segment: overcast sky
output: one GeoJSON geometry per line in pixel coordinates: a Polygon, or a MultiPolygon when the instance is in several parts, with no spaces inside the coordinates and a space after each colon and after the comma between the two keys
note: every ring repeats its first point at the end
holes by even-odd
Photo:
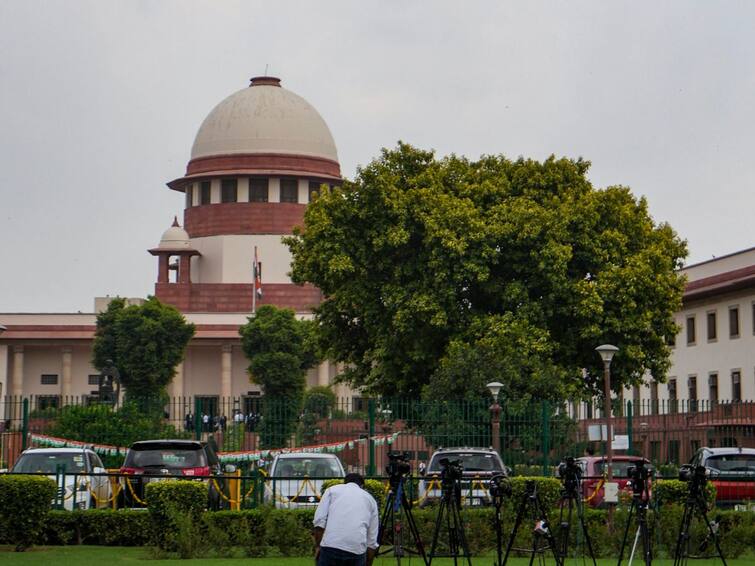
{"type": "Polygon", "coordinates": [[[754,246],[752,223],[755,181],[755,2],[716,2],[424,2],[140,1],[46,2],[3,0],[0,4],[0,312],[91,312],[95,295],[145,296],[154,290],[157,260],[147,253],[183,208],[183,197],[164,185],[184,173],[195,132],[213,106],[267,68],[288,88],[311,102],[331,127],[345,177],[399,139],[444,155],[452,152],[474,158],[483,153],[544,159],[551,154],[591,160],[590,178],[597,188],[620,183],[647,197],[654,219],[669,222],[690,245],[689,264],[754,246]]]}

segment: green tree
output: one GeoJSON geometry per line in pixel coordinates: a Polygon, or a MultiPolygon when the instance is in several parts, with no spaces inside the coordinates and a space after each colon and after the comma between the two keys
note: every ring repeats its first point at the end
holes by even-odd
{"type": "Polygon", "coordinates": [[[106,310],[98,315],[93,351],[92,363],[100,372],[107,364],[107,360],[112,360],[119,371],[122,385],[126,388],[127,398],[161,412],[167,386],[174,376],[176,367],[184,357],[186,348],[195,331],[194,325],[188,322],[176,308],[162,303],[155,297],[149,297],[143,304],[126,306],[123,299],[117,298],[112,301],[106,310]]]}
{"type": "Polygon", "coordinates": [[[348,364],[347,381],[377,393],[418,397],[421,391],[433,398],[447,386],[463,397],[481,392],[486,382],[499,378],[507,388],[503,394],[547,397],[598,392],[603,367],[593,347],[606,341],[622,348],[613,363],[614,388],[639,382],[646,370],[662,380],[670,363],[666,338],[677,333],[672,314],[680,307],[684,282],[678,271],[687,249],[668,224],[655,224],[645,202],[620,185],[596,191],[587,178],[589,163],[580,159],[509,160],[501,156],[486,156],[475,162],[454,156],[436,160],[434,154],[401,143],[358,171],[356,178],[333,190],[325,190],[306,210],[304,226],[286,240],[293,254],[292,276],[295,282],[316,284],[327,297],[316,311],[322,350],[330,359],[348,364]]]}
{"type": "Polygon", "coordinates": [[[250,363],[248,370],[252,381],[260,386],[264,394],[264,401],[261,407],[262,420],[260,427],[261,442],[266,448],[285,446],[289,437],[295,429],[302,405],[303,394],[306,384],[306,370],[314,366],[318,360],[314,347],[314,324],[310,321],[297,319],[292,309],[282,309],[266,304],[258,309],[255,316],[239,329],[243,350],[250,363]]]}

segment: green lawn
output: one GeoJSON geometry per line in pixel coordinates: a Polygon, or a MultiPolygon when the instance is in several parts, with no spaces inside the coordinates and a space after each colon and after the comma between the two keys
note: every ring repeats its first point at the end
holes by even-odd
{"type": "MultiPolygon", "coordinates": [[[[8,566],[152,566],[184,565],[191,563],[206,565],[241,566],[313,566],[313,560],[306,558],[280,558],[196,559],[191,561],[183,560],[155,560],[150,557],[149,551],[143,548],[104,547],[98,546],[34,547],[22,553],[14,553],[10,547],[0,547],[0,564],[8,566]]],[[[474,557],[472,563],[476,566],[492,566],[494,557],[474,557]]],[[[397,563],[393,557],[382,557],[375,561],[375,566],[393,566],[397,563]]],[[[752,559],[726,560],[730,566],[745,566],[754,564],[752,559]]],[[[711,566],[722,562],[718,561],[690,560],[690,566],[711,566]]],[[[510,566],[525,566],[530,561],[526,558],[509,559],[510,566]]],[[[421,566],[422,561],[415,557],[410,560],[402,560],[402,566],[421,566]]],[[[437,559],[432,562],[440,566],[450,566],[454,562],[449,559],[437,559]]],[[[599,566],[615,566],[616,559],[598,560],[599,566]]],[[[673,560],[654,560],[652,564],[660,566],[671,566],[673,560]]],[[[583,566],[583,561],[571,559],[566,562],[567,566],[583,566]]],[[[634,566],[640,566],[642,562],[635,557],[634,566]]],[[[552,556],[545,564],[553,564],[552,556]]]]}

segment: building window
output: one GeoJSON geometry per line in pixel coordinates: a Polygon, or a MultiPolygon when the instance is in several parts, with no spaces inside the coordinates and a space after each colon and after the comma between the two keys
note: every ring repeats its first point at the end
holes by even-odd
{"type": "Polygon", "coordinates": [[[99,386],[99,382],[100,376],[99,374],[92,374],[88,375],[88,385],[90,385],[99,386]]]}
{"type": "Polygon", "coordinates": [[[709,401],[712,406],[718,403],[719,398],[718,387],[718,373],[710,373],[708,378],[709,394],[709,401]]]}
{"type": "Polygon", "coordinates": [[[650,385],[650,401],[651,407],[650,407],[652,415],[658,415],[659,411],[658,385],[657,381],[653,380],[650,385]]]}
{"type": "Polygon", "coordinates": [[[729,330],[730,338],[739,338],[739,310],[737,305],[733,307],[729,307],[729,330]]]}
{"type": "Polygon", "coordinates": [[[737,370],[733,370],[731,373],[732,391],[732,402],[738,402],[742,400],[741,385],[741,371],[737,370]]]}
{"type": "Polygon", "coordinates": [[[717,338],[717,322],[716,311],[712,311],[707,313],[706,317],[707,321],[707,341],[715,341],[717,338]]]}
{"type": "Polygon", "coordinates": [[[249,202],[268,202],[268,192],[269,180],[266,178],[249,178],[249,202]]]}
{"type": "Polygon", "coordinates": [[[321,183],[313,181],[309,181],[309,202],[313,202],[317,197],[320,192],[321,188],[321,183]]]}
{"type": "Polygon", "coordinates": [[[221,203],[233,203],[237,202],[237,188],[238,186],[237,179],[223,179],[221,182],[221,203]]]}
{"type": "Polygon", "coordinates": [[[280,202],[293,203],[298,203],[298,181],[295,179],[280,179],[280,202]]]}
{"type": "Polygon", "coordinates": [[[189,208],[193,206],[193,185],[191,184],[185,187],[185,195],[186,199],[185,208],[189,208]]]}
{"type": "Polygon", "coordinates": [[[752,317],[753,331],[754,336],[755,334],[755,302],[753,302],[752,307],[752,317]]]}
{"type": "Polygon", "coordinates": [[[57,385],[58,383],[58,375],[56,374],[42,374],[41,377],[41,384],[44,385],[57,385]]]}
{"type": "Polygon", "coordinates": [[[211,181],[202,181],[200,184],[200,205],[207,205],[211,203],[211,181]]]}
{"type": "Polygon", "coordinates": [[[668,412],[671,414],[676,414],[678,406],[677,383],[676,378],[674,378],[669,380],[668,385],[668,412]]]}
{"type": "Polygon", "coordinates": [[[35,399],[36,409],[42,411],[48,409],[56,409],[60,407],[60,395],[38,395],[35,399]]]}
{"type": "Polygon", "coordinates": [[[640,405],[641,402],[640,397],[640,386],[633,386],[633,398],[632,403],[633,415],[637,416],[641,414],[641,410],[640,405]]]}
{"type": "Polygon", "coordinates": [[[696,376],[688,376],[688,387],[689,409],[692,413],[693,412],[697,411],[697,402],[698,398],[697,393],[697,385],[696,376]]]}
{"type": "Polygon", "coordinates": [[[695,316],[689,316],[686,320],[687,344],[690,345],[694,345],[696,341],[695,316]]]}

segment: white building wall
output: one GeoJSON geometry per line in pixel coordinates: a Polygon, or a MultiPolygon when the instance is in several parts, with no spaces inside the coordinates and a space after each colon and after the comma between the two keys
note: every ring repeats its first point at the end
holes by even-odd
{"type": "Polygon", "coordinates": [[[192,281],[198,283],[252,283],[252,267],[255,245],[258,249],[258,258],[262,265],[262,283],[291,283],[288,275],[292,259],[288,247],[283,243],[281,235],[225,235],[198,238],[192,239],[192,244],[203,256],[194,258],[192,268],[192,281]]]}

